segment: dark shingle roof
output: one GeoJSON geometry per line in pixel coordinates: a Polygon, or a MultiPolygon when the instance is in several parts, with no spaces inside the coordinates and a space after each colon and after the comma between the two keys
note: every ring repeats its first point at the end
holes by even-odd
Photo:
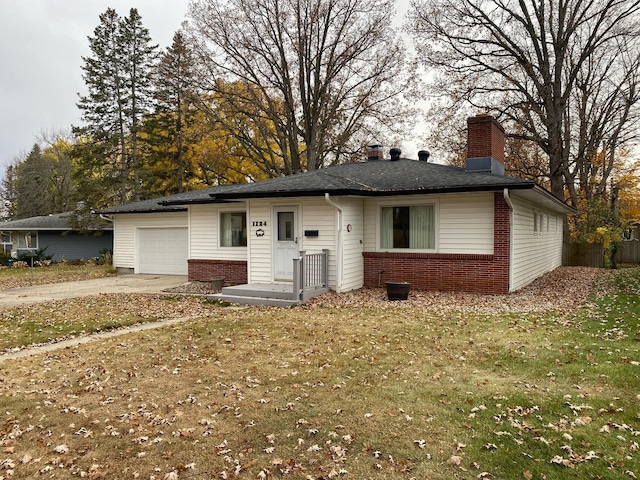
{"type": "Polygon", "coordinates": [[[225,190],[237,187],[237,185],[222,185],[204,189],[185,192],[159,198],[130,203],[114,207],[107,208],[94,212],[100,214],[139,213],[175,212],[186,211],[186,204],[201,203],[208,203],[212,201],[211,193],[216,192],[224,192],[225,190]]]}
{"type": "MultiPolygon", "coordinates": [[[[413,160],[402,159],[397,161],[379,161],[345,164],[332,167],[254,183],[220,187],[201,192],[202,196],[196,196],[197,202],[206,202],[204,195],[210,195],[209,201],[254,198],[303,196],[323,195],[327,193],[335,195],[353,195],[370,196],[498,190],[503,188],[518,189],[529,189],[534,187],[534,182],[482,172],[467,172],[461,168],[413,160]]],[[[169,205],[190,203],[195,200],[175,199],[165,198],[162,204],[169,205]]]]}
{"type": "MultiPolygon", "coordinates": [[[[31,230],[46,231],[68,231],[73,230],[70,220],[76,212],[72,211],[44,216],[39,216],[4,222],[0,222],[0,231],[31,230]]],[[[114,228],[109,224],[100,228],[107,230],[114,228]]]]}
{"type": "Polygon", "coordinates": [[[548,197],[548,201],[562,203],[545,190],[537,186],[531,181],[483,172],[467,172],[464,168],[406,159],[401,159],[396,161],[384,160],[344,164],[313,171],[246,184],[225,185],[173,195],[157,199],[134,203],[103,210],[97,213],[136,213],[184,210],[188,204],[214,203],[254,198],[263,198],[332,195],[381,196],[482,191],[499,191],[505,188],[512,190],[531,190],[548,197]]]}

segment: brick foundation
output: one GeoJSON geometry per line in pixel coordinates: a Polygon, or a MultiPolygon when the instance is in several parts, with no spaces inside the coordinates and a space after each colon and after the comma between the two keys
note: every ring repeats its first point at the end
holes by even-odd
{"type": "Polygon", "coordinates": [[[189,281],[210,281],[215,277],[225,277],[225,285],[231,285],[246,284],[248,278],[246,261],[214,260],[188,259],[188,277],[189,281]]]}
{"type": "Polygon", "coordinates": [[[393,252],[364,252],[364,286],[373,287],[384,286],[384,281],[401,281],[411,283],[412,288],[420,290],[449,291],[485,294],[505,294],[509,292],[509,248],[510,232],[509,209],[501,193],[494,193],[494,253],[487,255],[403,253],[393,252]]]}

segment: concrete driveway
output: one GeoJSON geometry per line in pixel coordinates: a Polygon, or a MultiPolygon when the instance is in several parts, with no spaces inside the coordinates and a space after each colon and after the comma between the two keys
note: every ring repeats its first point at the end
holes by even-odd
{"type": "Polygon", "coordinates": [[[67,299],[105,293],[159,293],[166,289],[179,286],[187,282],[187,276],[130,274],[87,280],[41,285],[12,289],[0,292],[0,308],[19,306],[50,301],[67,299]]]}

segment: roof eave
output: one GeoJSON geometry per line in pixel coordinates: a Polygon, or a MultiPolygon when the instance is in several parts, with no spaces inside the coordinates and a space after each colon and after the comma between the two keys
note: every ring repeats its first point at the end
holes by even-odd
{"type": "Polygon", "coordinates": [[[327,193],[336,196],[397,196],[429,194],[454,193],[491,191],[501,191],[505,188],[514,189],[533,189],[534,183],[519,183],[510,185],[499,184],[481,185],[466,185],[451,187],[440,187],[418,188],[399,190],[350,189],[324,189],[297,191],[280,191],[245,193],[231,193],[214,196],[209,200],[202,200],[197,203],[213,203],[222,202],[226,200],[234,200],[264,198],[281,198],[323,196],[327,193]]]}
{"type": "Polygon", "coordinates": [[[576,214],[578,210],[570,206],[565,203],[557,197],[547,190],[537,185],[536,184],[533,191],[543,196],[548,200],[556,204],[559,208],[563,210],[568,214],[576,214]]]}
{"type": "Polygon", "coordinates": [[[94,214],[114,215],[125,214],[155,213],[163,213],[182,212],[186,212],[188,208],[184,208],[160,209],[135,209],[123,211],[117,211],[105,209],[106,210],[95,211],[94,214]]]}

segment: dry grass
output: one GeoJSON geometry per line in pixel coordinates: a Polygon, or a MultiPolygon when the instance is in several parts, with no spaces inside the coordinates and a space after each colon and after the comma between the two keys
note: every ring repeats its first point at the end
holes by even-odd
{"type": "Polygon", "coordinates": [[[24,269],[0,267],[0,291],[30,286],[92,279],[115,275],[115,271],[109,266],[100,266],[92,263],[85,265],[54,264],[46,267],[22,268],[24,269]]]}
{"type": "Polygon", "coordinates": [[[21,350],[35,345],[50,344],[91,334],[133,325],[167,319],[206,316],[216,309],[215,305],[208,302],[202,297],[158,294],[99,294],[93,296],[1,309],[0,314],[0,353],[21,350]]]}
{"type": "Polygon", "coordinates": [[[478,478],[629,478],[640,473],[638,458],[638,369],[637,321],[623,325],[614,310],[592,306],[588,310],[487,313],[451,308],[434,310],[407,303],[329,306],[327,298],[305,308],[213,308],[206,318],[30,358],[0,363],[0,408],[5,420],[0,426],[0,478],[138,478],[145,479],[280,478],[426,479],[478,478]]]}

